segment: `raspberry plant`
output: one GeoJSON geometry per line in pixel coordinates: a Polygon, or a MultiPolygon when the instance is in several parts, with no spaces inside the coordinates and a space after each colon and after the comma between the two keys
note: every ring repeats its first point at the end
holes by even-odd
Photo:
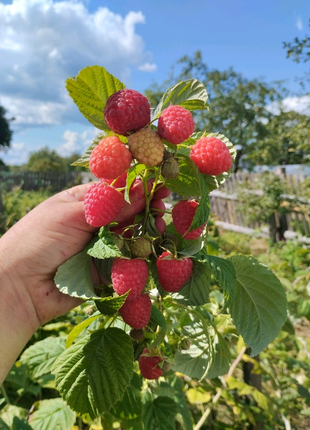
{"type": "Polygon", "coordinates": [[[209,194],[227,179],[236,153],[232,144],[225,136],[207,131],[194,132],[194,122],[191,111],[207,110],[207,92],[202,83],[195,79],[180,82],[167,90],[152,115],[147,99],[135,91],[126,89],[122,83],[101,66],[86,67],[76,77],[67,79],[68,92],[84,116],[102,132],[75,165],[90,168],[94,165],[99,182],[91,186],[85,197],[85,213],[87,222],[100,229],[85,249],[59,267],[55,278],[56,286],[64,293],[93,303],[93,314],[75,327],[68,337],[65,351],[60,354],[53,365],[56,387],[69,406],[79,414],[93,419],[112,415],[122,422],[133,420],[131,426],[123,428],[173,429],[175,421],[186,430],[192,428],[191,414],[183,399],[183,377],[211,380],[227,373],[232,361],[231,352],[240,335],[254,357],[276,338],[287,318],[286,296],[281,283],[269,268],[251,256],[238,255],[225,259],[208,254],[207,240],[210,209],[209,194]],[[172,191],[182,196],[182,200],[171,207],[163,202],[172,191]],[[101,158],[102,154],[117,165],[115,177],[111,179],[111,165],[101,158]],[[94,287],[92,274],[95,270],[100,280],[94,287]],[[117,145],[105,146],[105,142],[111,142],[111,135],[117,145]],[[225,329],[232,321],[235,327],[229,331],[225,329]],[[120,162],[122,153],[129,162],[120,162]],[[156,124],[161,126],[160,134],[156,124]],[[116,153],[109,152],[115,147],[116,153]]]}

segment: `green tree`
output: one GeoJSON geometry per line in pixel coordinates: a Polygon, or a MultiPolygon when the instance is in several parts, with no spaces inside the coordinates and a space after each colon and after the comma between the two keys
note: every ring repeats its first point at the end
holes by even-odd
{"type": "Polygon", "coordinates": [[[273,116],[273,114],[268,107],[272,102],[281,100],[283,92],[280,84],[270,85],[257,79],[248,80],[232,68],[224,71],[212,70],[204,63],[200,52],[198,51],[192,57],[186,56],[180,59],[173,69],[170,78],[162,85],[155,84],[145,91],[153,107],[157,103],[167,83],[172,84],[180,80],[190,79],[194,77],[199,79],[206,86],[209,96],[209,112],[202,111],[195,114],[196,130],[206,129],[212,132],[218,132],[228,136],[233,143],[240,149],[234,164],[235,172],[239,167],[239,161],[242,154],[250,164],[256,164],[251,156],[252,147],[255,147],[255,143],[263,139],[269,134],[268,123],[273,116]],[[181,67],[176,77],[174,70],[181,67]]]}
{"type": "Polygon", "coordinates": [[[5,117],[6,113],[6,109],[1,106],[0,107],[0,150],[10,146],[12,136],[12,132],[9,125],[9,120],[5,117]]]}
{"type": "Polygon", "coordinates": [[[47,146],[43,148],[30,154],[28,162],[25,166],[25,170],[36,172],[56,171],[61,172],[65,172],[68,170],[66,160],[59,155],[54,150],[50,150],[47,146]]]}
{"type": "MultiPolygon", "coordinates": [[[[284,48],[286,49],[287,53],[287,58],[291,58],[297,63],[310,61],[310,36],[306,35],[305,37],[301,39],[297,37],[292,41],[294,42],[284,42],[284,48]]],[[[309,28],[310,26],[310,18],[309,20],[309,28]]]]}

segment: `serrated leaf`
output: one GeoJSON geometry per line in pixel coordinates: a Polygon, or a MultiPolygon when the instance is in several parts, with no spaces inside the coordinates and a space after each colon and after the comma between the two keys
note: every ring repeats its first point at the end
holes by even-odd
{"type": "Polygon", "coordinates": [[[106,297],[99,300],[96,300],[95,303],[98,309],[102,314],[107,315],[112,315],[116,313],[123,305],[124,304],[129,293],[129,291],[123,295],[119,296],[111,297],[106,297]]]}
{"type": "Polygon", "coordinates": [[[142,164],[143,163],[138,163],[130,168],[128,171],[126,182],[126,186],[124,194],[124,198],[126,202],[130,203],[129,192],[130,188],[134,181],[136,177],[142,173],[146,168],[146,165],[142,164]]]}
{"type": "Polygon", "coordinates": [[[211,273],[209,267],[204,263],[194,260],[193,263],[193,269],[191,277],[182,289],[177,293],[172,295],[176,300],[188,306],[199,306],[203,305],[208,302],[209,298],[209,292],[211,277],[211,273]]]}
{"type": "Polygon", "coordinates": [[[156,333],[156,337],[150,346],[154,347],[161,344],[164,340],[166,333],[167,329],[167,325],[166,320],[164,316],[159,310],[156,306],[152,305],[152,309],[151,313],[150,324],[154,323],[158,325],[159,326],[159,330],[157,334],[156,333]]]}
{"type": "Polygon", "coordinates": [[[270,411],[270,399],[265,395],[256,389],[256,388],[249,385],[232,377],[229,377],[225,379],[229,389],[236,389],[239,395],[241,396],[248,395],[252,395],[254,399],[260,408],[266,411],[270,411]]]}
{"type": "Polygon", "coordinates": [[[228,258],[233,264],[235,269],[237,281],[237,290],[235,298],[231,301],[230,310],[233,321],[238,331],[242,336],[247,345],[251,348],[251,356],[255,356],[276,338],[287,318],[287,304],[285,292],[279,280],[269,268],[253,257],[249,257],[238,255],[228,258]]]}
{"type": "Polygon", "coordinates": [[[58,356],[65,350],[65,339],[58,337],[48,337],[41,341],[39,341],[32,345],[24,351],[20,358],[20,361],[27,366],[27,369],[29,373],[33,378],[37,378],[43,375],[50,373],[53,365],[58,356]]]}
{"type": "Polygon", "coordinates": [[[71,430],[74,424],[76,419],[76,415],[60,397],[55,399],[47,400],[43,400],[38,403],[38,409],[31,415],[30,420],[32,430],[71,430]]]}
{"type": "Polygon", "coordinates": [[[228,307],[230,302],[230,301],[234,299],[237,290],[237,286],[236,273],[233,265],[231,261],[216,256],[206,255],[202,259],[207,263],[215,278],[218,282],[220,287],[223,291],[228,307]]]}
{"type": "Polygon", "coordinates": [[[97,237],[95,237],[91,243],[87,248],[87,254],[94,258],[101,259],[120,257],[124,256],[116,244],[110,231],[107,227],[102,227],[99,232],[97,237]]]}
{"type": "MultiPolygon", "coordinates": [[[[21,419],[17,417],[14,417],[13,422],[11,429],[12,430],[33,430],[33,427],[25,420],[27,419],[21,419]]],[[[1,426],[1,421],[0,424],[0,430],[3,430],[1,426]]]]}
{"type": "Polygon", "coordinates": [[[199,172],[197,172],[198,176],[198,180],[200,188],[200,193],[201,199],[200,197],[199,203],[195,212],[195,214],[189,230],[190,231],[200,227],[206,223],[209,217],[210,211],[210,209],[209,192],[202,174],[199,172]]]}
{"type": "Polygon", "coordinates": [[[13,425],[14,418],[17,417],[22,420],[27,418],[28,411],[24,408],[13,405],[5,405],[1,410],[1,418],[6,425],[11,429],[13,425]]]}
{"type": "Polygon", "coordinates": [[[70,295],[71,297],[75,297],[83,299],[92,299],[99,298],[94,291],[90,268],[91,258],[84,250],[68,260],[58,268],[54,280],[57,287],[62,293],[70,295]]]}
{"type": "Polygon", "coordinates": [[[186,397],[184,393],[184,382],[178,377],[174,375],[172,380],[170,384],[175,390],[174,400],[176,401],[179,413],[181,417],[181,425],[184,430],[192,430],[194,425],[194,421],[190,410],[188,404],[186,397]]]}
{"type": "Polygon", "coordinates": [[[10,428],[0,417],[0,430],[10,430],[10,428]]]}
{"type": "Polygon", "coordinates": [[[174,357],[174,361],[173,370],[184,374],[192,378],[198,379],[200,380],[207,372],[209,368],[211,360],[212,354],[210,350],[210,345],[202,340],[200,341],[196,340],[196,342],[192,344],[188,350],[177,351],[174,357]]]}
{"type": "Polygon", "coordinates": [[[177,178],[171,179],[166,179],[165,184],[171,191],[180,195],[184,197],[199,196],[201,191],[198,180],[197,170],[192,161],[188,157],[184,157],[179,160],[180,173],[177,178]]]}
{"type": "Polygon", "coordinates": [[[64,399],[72,409],[81,414],[87,414],[93,419],[97,417],[101,414],[110,410],[114,406],[117,401],[121,400],[128,385],[132,379],[133,371],[133,346],[130,338],[122,329],[114,328],[101,329],[87,335],[78,341],[62,353],[55,362],[54,369],[56,387],[64,399]]]}
{"type": "Polygon", "coordinates": [[[97,313],[88,318],[73,328],[73,329],[69,334],[66,340],[66,348],[69,348],[73,343],[78,336],[91,324],[98,318],[102,316],[101,315],[98,311],[97,313]]]}
{"type": "Polygon", "coordinates": [[[141,377],[136,373],[134,373],[130,384],[127,388],[121,401],[117,402],[111,412],[116,418],[131,420],[141,415],[142,410],[141,388],[142,384],[141,377]]]}
{"type": "Polygon", "coordinates": [[[211,366],[204,378],[212,379],[218,377],[227,373],[229,369],[231,360],[229,348],[227,343],[220,333],[216,332],[213,343],[213,347],[214,353],[211,366]]]}
{"type": "Polygon", "coordinates": [[[185,108],[191,111],[198,110],[208,109],[207,105],[208,95],[205,86],[201,82],[196,79],[187,80],[179,82],[167,90],[163,95],[158,105],[155,110],[153,119],[157,119],[161,114],[164,109],[171,105],[180,105],[185,108]]]}
{"type": "Polygon", "coordinates": [[[144,407],[143,418],[145,429],[152,430],[175,430],[176,427],[175,422],[175,417],[177,413],[177,406],[175,402],[171,398],[162,396],[163,397],[157,397],[154,401],[146,403],[144,407]]]}
{"type": "Polygon", "coordinates": [[[100,130],[109,130],[103,114],[104,109],[107,99],[115,92],[125,88],[124,84],[107,71],[105,68],[98,66],[90,66],[81,70],[76,77],[67,78],[66,87],[69,94],[81,112],[88,121],[100,130]]]}

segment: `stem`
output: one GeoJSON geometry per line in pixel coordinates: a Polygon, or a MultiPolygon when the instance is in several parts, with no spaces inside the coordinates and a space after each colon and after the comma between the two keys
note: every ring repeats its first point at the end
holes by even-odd
{"type": "Polygon", "coordinates": [[[143,224],[143,235],[145,234],[148,216],[149,216],[149,209],[150,201],[152,200],[159,177],[159,171],[156,172],[156,175],[150,194],[148,192],[148,188],[147,179],[149,170],[146,168],[143,175],[142,179],[144,188],[145,198],[146,203],[145,208],[145,214],[143,224]]]}
{"type": "Polygon", "coordinates": [[[8,395],[4,386],[3,384],[1,387],[1,392],[7,404],[10,405],[11,403],[9,399],[8,395]]]}
{"type": "MultiPolygon", "coordinates": [[[[212,406],[214,406],[218,401],[220,397],[223,392],[223,388],[220,388],[214,397],[212,401],[212,405],[211,406],[207,408],[194,428],[194,430],[199,430],[203,425],[206,420],[210,414],[212,410],[212,406]]],[[[242,347],[239,354],[235,360],[230,367],[229,371],[225,377],[225,379],[231,376],[239,363],[241,360],[246,350],[246,346],[242,347]]]]}

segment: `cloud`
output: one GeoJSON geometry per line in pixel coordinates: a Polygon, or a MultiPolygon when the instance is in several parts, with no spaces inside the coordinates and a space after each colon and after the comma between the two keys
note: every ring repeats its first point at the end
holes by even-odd
{"type": "Polygon", "coordinates": [[[139,69],[140,71],[149,72],[155,72],[157,69],[157,65],[153,63],[145,62],[147,63],[145,63],[140,66],[139,65],[139,69]]]}
{"type": "Polygon", "coordinates": [[[28,160],[29,155],[29,151],[26,146],[24,142],[16,142],[11,144],[9,151],[1,152],[0,153],[0,158],[6,163],[7,163],[11,165],[16,165],[25,164],[28,160]]]}
{"type": "Polygon", "coordinates": [[[0,56],[1,60],[0,81],[0,101],[16,119],[16,124],[53,124],[64,123],[73,118],[78,121],[81,115],[76,115],[77,111],[71,100],[66,96],[65,81],[67,77],[74,76],[84,67],[97,64],[103,66],[125,83],[129,81],[132,67],[138,68],[148,63],[150,55],[145,50],[143,39],[136,32],[136,25],[145,23],[144,15],[140,12],[130,12],[124,17],[112,12],[107,7],[101,7],[90,13],[81,0],[66,0],[62,1],[46,0],[13,0],[12,4],[0,4],[0,56]]]}
{"type": "Polygon", "coordinates": [[[283,99],[281,103],[275,102],[271,104],[268,108],[271,113],[275,114],[279,114],[281,110],[281,109],[286,112],[290,111],[294,111],[300,114],[310,115],[310,96],[306,95],[304,96],[296,97],[288,97],[284,99],[283,99]]]}
{"type": "Polygon", "coordinates": [[[82,155],[85,151],[91,144],[93,141],[93,139],[101,132],[93,127],[89,127],[80,133],[70,130],[66,130],[63,134],[62,138],[64,141],[64,143],[55,149],[62,157],[70,156],[74,153],[78,153],[82,155]]]}
{"type": "Polygon", "coordinates": [[[302,31],[303,29],[303,24],[302,19],[299,15],[299,18],[298,16],[295,22],[295,25],[299,31],[302,31]]]}

